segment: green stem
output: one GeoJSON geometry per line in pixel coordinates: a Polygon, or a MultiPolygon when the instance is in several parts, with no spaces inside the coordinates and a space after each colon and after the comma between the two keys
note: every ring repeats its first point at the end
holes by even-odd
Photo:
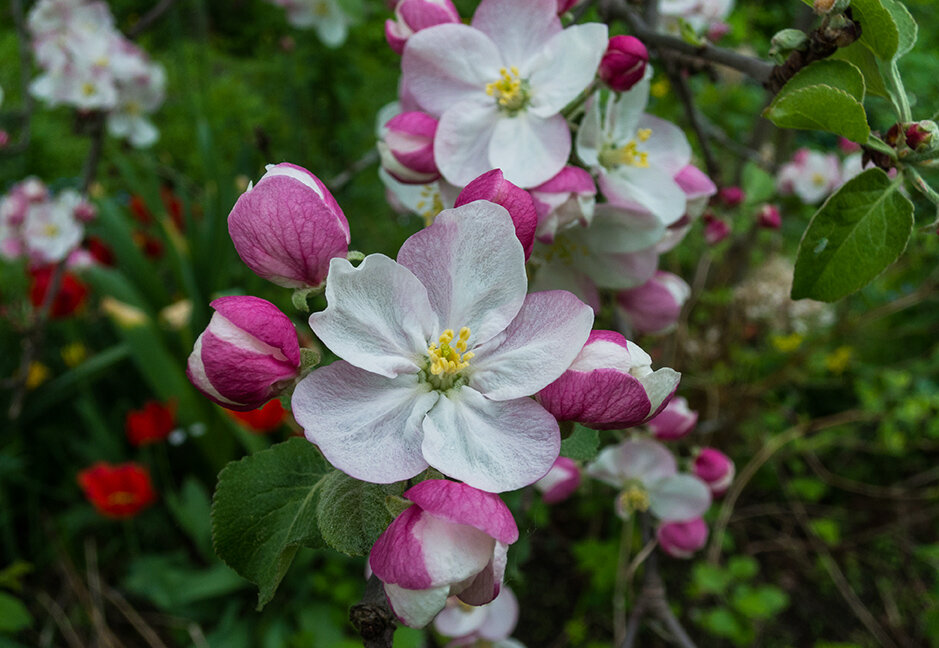
{"type": "MultiPolygon", "coordinates": [[[[939,192],[933,189],[919,173],[912,167],[906,167],[903,173],[908,175],[913,186],[937,207],[936,217],[932,223],[923,227],[924,230],[930,230],[939,226],[939,192]]],[[[898,177],[902,177],[902,173],[898,177]]]]}
{"type": "Polygon", "coordinates": [[[899,121],[904,122],[912,121],[911,110],[908,97],[896,64],[896,60],[892,60],[887,67],[886,79],[890,87],[890,93],[892,102],[898,115],[899,121]]]}
{"type": "Polygon", "coordinates": [[[865,143],[865,146],[890,156],[892,160],[897,160],[897,150],[891,147],[876,136],[872,134],[865,143]]]}

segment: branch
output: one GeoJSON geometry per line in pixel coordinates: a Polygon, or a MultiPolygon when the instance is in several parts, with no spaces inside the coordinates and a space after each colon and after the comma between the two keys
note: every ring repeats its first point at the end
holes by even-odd
{"type": "Polygon", "coordinates": [[[21,116],[21,133],[19,139],[16,143],[3,149],[5,154],[14,154],[22,152],[28,147],[31,136],[31,120],[34,107],[34,101],[29,89],[29,82],[31,74],[31,56],[29,46],[29,36],[27,32],[22,5],[22,0],[11,0],[11,11],[18,42],[18,50],[20,66],[20,79],[24,105],[21,116]]]}
{"type": "Polygon", "coordinates": [[[367,582],[364,594],[360,602],[350,608],[349,617],[351,622],[362,638],[364,648],[393,648],[393,637],[396,626],[395,618],[385,595],[382,583],[376,576],[372,575],[367,582]]]}
{"type": "Polygon", "coordinates": [[[174,4],[175,0],[160,0],[160,2],[152,8],[131,27],[126,33],[127,38],[134,40],[154,23],[174,4]]]}
{"type": "Polygon", "coordinates": [[[701,115],[696,106],[686,77],[683,70],[669,53],[659,49],[659,55],[663,60],[666,73],[684,107],[687,118],[696,134],[708,174],[717,184],[721,186],[720,177],[721,169],[711,147],[701,115]]]}
{"type": "Polygon", "coordinates": [[[344,188],[353,178],[379,160],[379,154],[377,148],[372,148],[357,160],[352,163],[349,167],[337,175],[326,183],[331,192],[337,192],[344,188]]]}

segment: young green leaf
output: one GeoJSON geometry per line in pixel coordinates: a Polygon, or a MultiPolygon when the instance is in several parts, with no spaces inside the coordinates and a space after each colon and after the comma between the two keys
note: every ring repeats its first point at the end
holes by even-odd
{"type": "Polygon", "coordinates": [[[861,34],[859,41],[869,48],[878,58],[885,62],[891,61],[897,53],[900,38],[898,27],[891,12],[884,6],[883,0],[853,0],[851,7],[854,18],[861,26],[861,34]]]}
{"type": "Polygon", "coordinates": [[[779,127],[809,130],[821,130],[840,135],[855,142],[867,142],[870,132],[863,105],[846,91],[828,85],[814,85],[787,92],[785,87],[765,112],[765,116],[779,127]]]}
{"type": "Polygon", "coordinates": [[[896,26],[898,31],[898,45],[895,57],[898,58],[902,57],[912,49],[917,39],[918,31],[918,25],[904,4],[898,0],[881,0],[884,8],[888,11],[896,26]]]}
{"type": "Polygon", "coordinates": [[[213,541],[216,552],[222,560],[242,576],[259,586],[259,609],[270,601],[300,546],[321,546],[322,540],[317,526],[316,507],[319,492],[330,469],[316,448],[304,439],[295,438],[229,464],[220,472],[212,508],[213,541]]]}
{"type": "Polygon", "coordinates": [[[847,183],[826,201],[812,219],[800,243],[795,268],[792,291],[792,299],[810,298],[823,301],[834,301],[862,288],[876,277],[902,253],[912,232],[913,220],[913,204],[898,191],[900,183],[891,181],[881,169],[869,169],[847,183]]]}
{"type": "Polygon", "coordinates": [[[385,485],[368,483],[357,480],[337,470],[326,476],[323,482],[316,510],[319,528],[326,544],[343,553],[354,556],[367,554],[374,543],[393,519],[386,505],[386,498],[391,495],[399,495],[404,491],[403,483],[385,485]]]}
{"type": "Polygon", "coordinates": [[[877,60],[872,51],[859,42],[855,42],[848,47],[840,48],[832,55],[832,59],[845,61],[854,65],[863,75],[867,94],[879,96],[884,98],[888,98],[888,92],[881,72],[878,65],[877,60]]]}
{"type": "Polygon", "coordinates": [[[859,101],[863,100],[865,93],[865,82],[862,72],[850,62],[843,60],[836,60],[826,59],[814,62],[798,72],[786,83],[777,96],[777,100],[791,92],[812,86],[829,86],[844,91],[859,101]]]}
{"type": "Polygon", "coordinates": [[[583,461],[590,461],[597,455],[599,447],[599,437],[598,432],[580,425],[576,424],[572,433],[568,438],[562,440],[561,446],[560,455],[576,460],[583,461]]]}

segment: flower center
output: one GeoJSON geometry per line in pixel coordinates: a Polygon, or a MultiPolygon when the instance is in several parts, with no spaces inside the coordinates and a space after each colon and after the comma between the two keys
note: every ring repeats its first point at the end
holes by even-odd
{"type": "Polygon", "coordinates": [[[60,232],[60,228],[54,224],[50,223],[44,225],[42,231],[44,236],[52,238],[57,236],[60,232]]]}
{"type": "Polygon", "coordinates": [[[125,505],[135,503],[138,499],[135,493],[124,491],[117,491],[107,495],[107,503],[113,505],[125,505]]]}
{"type": "Polygon", "coordinates": [[[444,207],[440,193],[433,185],[425,185],[421,190],[421,199],[416,205],[419,215],[423,218],[425,227],[429,227],[434,222],[436,215],[443,211],[444,207]]]}
{"type": "Polygon", "coordinates": [[[617,147],[607,147],[602,150],[599,156],[600,164],[609,169],[622,165],[643,168],[649,168],[648,152],[638,150],[639,143],[645,142],[652,136],[652,129],[637,129],[636,139],[631,140],[623,146],[617,147]]]}
{"type": "Polygon", "coordinates": [[[826,181],[825,176],[820,173],[815,172],[812,176],[811,180],[814,185],[820,187],[825,185],[826,181]]]}
{"type": "Polygon", "coordinates": [[[649,509],[650,503],[648,493],[644,487],[638,482],[631,482],[619,496],[619,509],[625,513],[630,514],[634,512],[644,512],[649,509]]]}
{"type": "Polygon", "coordinates": [[[428,361],[422,378],[435,389],[443,391],[465,384],[465,380],[461,372],[469,366],[469,362],[475,354],[467,350],[467,343],[471,333],[469,327],[461,327],[458,337],[451,328],[446,330],[440,335],[438,342],[433,342],[427,347],[428,361]]]}
{"type": "Polygon", "coordinates": [[[529,98],[529,85],[527,80],[521,79],[517,66],[512,66],[508,69],[500,68],[500,78],[487,84],[485,88],[486,94],[495,98],[500,108],[512,114],[516,113],[527,105],[529,98]]]}

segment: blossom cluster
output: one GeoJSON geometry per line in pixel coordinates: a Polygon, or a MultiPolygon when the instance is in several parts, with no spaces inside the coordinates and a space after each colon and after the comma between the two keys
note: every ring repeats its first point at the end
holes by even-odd
{"type": "Polygon", "coordinates": [[[329,47],[337,47],[346,41],[351,18],[343,9],[341,3],[336,0],[266,0],[272,4],[281,7],[285,10],[289,24],[299,29],[314,29],[320,40],[329,47]]]}
{"type": "Polygon", "coordinates": [[[134,147],[151,146],[158,138],[158,131],[147,117],[163,104],[166,78],[163,67],[150,61],[146,53],[122,35],[115,27],[113,17],[106,2],[92,0],[39,0],[30,11],[28,21],[34,55],[42,73],[30,83],[30,94],[52,106],[67,105],[82,111],[101,111],[107,113],[107,131],[115,137],[126,138],[134,147]]]}

